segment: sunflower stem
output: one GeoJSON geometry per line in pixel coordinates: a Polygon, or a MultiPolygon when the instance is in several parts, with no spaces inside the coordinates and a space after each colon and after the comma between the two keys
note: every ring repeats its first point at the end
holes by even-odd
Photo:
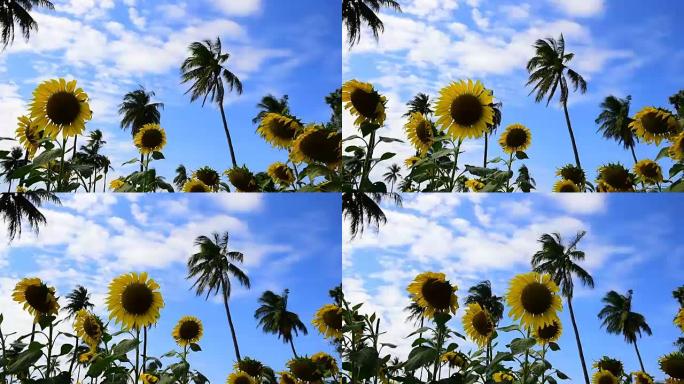
{"type": "Polygon", "coordinates": [[[60,165],[59,179],[57,182],[57,186],[58,192],[62,191],[63,187],[64,169],[65,158],[66,146],[67,141],[66,137],[63,137],[62,144],[61,164],[60,165]]]}
{"type": "Polygon", "coordinates": [[[142,366],[142,373],[145,373],[146,369],[147,349],[148,333],[148,329],[145,325],[143,328],[144,335],[143,340],[143,345],[142,366]]]}
{"type": "Polygon", "coordinates": [[[51,320],[49,328],[48,345],[47,361],[46,366],[46,377],[49,378],[51,373],[52,368],[51,361],[52,357],[53,339],[53,324],[51,320]]]}
{"type": "MultiPolygon", "coordinates": [[[[453,168],[451,173],[451,177],[450,192],[451,190],[452,192],[455,187],[456,178],[456,174],[458,169],[458,160],[460,153],[460,149],[463,142],[463,139],[459,139],[457,145],[455,145],[454,156],[454,163],[453,168]]],[[[453,139],[452,141],[451,140],[453,146],[454,144],[453,139]]]]}
{"type": "Polygon", "coordinates": [[[76,339],[74,350],[74,355],[73,353],[72,359],[70,363],[69,372],[70,376],[71,376],[75,362],[78,357],[78,353],[79,341],[78,337],[75,337],[76,339]]]}
{"type": "Polygon", "coordinates": [[[506,192],[513,192],[511,191],[510,190],[510,181],[512,178],[513,177],[512,172],[513,154],[511,152],[508,164],[508,173],[512,175],[507,179],[506,186],[506,192]]]}
{"type": "Polygon", "coordinates": [[[437,374],[438,376],[440,358],[442,345],[443,329],[444,325],[437,324],[437,355],[433,370],[433,375],[432,379],[433,381],[437,381],[437,374]]]}
{"type": "Polygon", "coordinates": [[[134,384],[137,384],[139,379],[139,359],[140,353],[139,355],[140,345],[140,332],[139,328],[136,328],[136,339],[137,341],[136,346],[135,361],[134,384]]]}

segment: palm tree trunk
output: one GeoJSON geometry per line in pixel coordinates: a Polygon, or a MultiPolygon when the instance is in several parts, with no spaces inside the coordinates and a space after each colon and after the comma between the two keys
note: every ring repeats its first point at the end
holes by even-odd
{"type": "Polygon", "coordinates": [[[589,377],[586,365],[582,347],[578,329],[575,318],[571,300],[572,299],[568,298],[568,306],[574,331],[579,353],[583,371],[584,376],[586,384],[590,383],[589,377]]]}
{"type": "Polygon", "coordinates": [[[567,106],[567,101],[563,101],[563,105],[566,121],[568,128],[573,148],[576,163],[577,167],[581,169],[581,165],[578,151],[574,134],[572,127],[568,109],[567,106]]]}
{"type": "Polygon", "coordinates": [[[237,340],[237,338],[229,307],[228,302],[228,297],[224,287],[223,290],[223,296],[225,309],[230,329],[233,341],[235,351],[238,362],[241,361],[241,357],[237,340]]]}
{"type": "Polygon", "coordinates": [[[220,101],[219,106],[221,114],[225,132],[230,151],[232,163],[234,168],[238,167],[235,155],[231,137],[228,127],[227,121],[222,101],[220,101]]]}
{"type": "Polygon", "coordinates": [[[641,367],[641,371],[643,372],[646,372],[644,367],[640,353],[637,345],[637,341],[635,339],[634,344],[634,345],[637,355],[641,367]]]}
{"type": "Polygon", "coordinates": [[[486,168],[487,168],[488,149],[488,136],[489,136],[488,132],[485,132],[484,137],[485,142],[484,145],[484,158],[483,167],[486,168]]]}
{"type": "Polygon", "coordinates": [[[142,153],[140,156],[140,172],[143,172],[144,170],[144,164],[143,166],[144,160],[144,156],[142,153]]]}
{"type": "Polygon", "coordinates": [[[638,161],[635,151],[634,145],[630,146],[630,148],[633,159],[635,163],[635,164],[639,162],[638,161]]]}
{"type": "Polygon", "coordinates": [[[293,341],[292,337],[290,340],[290,344],[293,354],[295,358],[298,358],[298,355],[297,355],[293,341]]]}

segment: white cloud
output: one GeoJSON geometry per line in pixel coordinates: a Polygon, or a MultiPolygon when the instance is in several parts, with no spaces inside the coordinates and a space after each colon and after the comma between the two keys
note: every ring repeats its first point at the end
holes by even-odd
{"type": "Polygon", "coordinates": [[[604,0],[550,0],[553,4],[569,15],[580,17],[588,17],[595,16],[602,13],[605,7],[604,0]]]}
{"type": "Polygon", "coordinates": [[[251,212],[260,210],[264,204],[264,200],[262,194],[241,194],[237,195],[231,194],[222,194],[211,201],[227,212],[251,212]]]}
{"type": "Polygon", "coordinates": [[[573,214],[593,214],[605,211],[608,202],[607,197],[601,194],[547,194],[548,198],[559,204],[559,206],[567,212],[573,214]]]}
{"type": "Polygon", "coordinates": [[[223,12],[227,15],[240,16],[245,16],[253,14],[259,12],[261,8],[261,0],[209,0],[215,7],[223,12]]]}

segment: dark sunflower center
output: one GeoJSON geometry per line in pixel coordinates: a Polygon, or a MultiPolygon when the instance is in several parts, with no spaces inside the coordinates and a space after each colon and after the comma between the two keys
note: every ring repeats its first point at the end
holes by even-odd
{"type": "Polygon", "coordinates": [[[544,284],[538,282],[534,282],[528,285],[522,290],[521,299],[523,308],[528,312],[534,315],[541,315],[551,308],[553,298],[552,293],[544,284]]]}
{"type": "Polygon", "coordinates": [[[569,182],[567,183],[562,183],[560,186],[560,190],[558,190],[562,193],[568,193],[577,192],[575,185],[569,182]]]}
{"type": "Polygon", "coordinates": [[[684,139],[679,139],[681,140],[678,140],[676,144],[677,146],[680,151],[684,151],[684,139]]]}
{"type": "Polygon", "coordinates": [[[421,291],[424,298],[431,306],[439,310],[446,310],[450,307],[453,290],[452,286],[448,282],[431,279],[424,283],[421,291]]]}
{"type": "Polygon", "coordinates": [[[623,373],[623,369],[622,365],[619,361],[610,359],[612,360],[605,360],[600,362],[599,364],[599,368],[610,372],[615,376],[618,377],[622,375],[623,373]]]}
{"type": "Polygon", "coordinates": [[[279,166],[274,169],[274,173],[277,179],[283,181],[289,181],[290,177],[287,167],[279,166]]]}
{"type": "Polygon", "coordinates": [[[430,143],[432,139],[432,131],[431,127],[429,123],[425,121],[421,121],[416,128],[416,135],[418,139],[421,143],[430,143]]]}
{"type": "Polygon", "coordinates": [[[218,184],[219,180],[219,176],[217,173],[213,172],[206,170],[208,171],[201,171],[197,173],[197,179],[198,179],[207,185],[212,186],[218,184]]]}
{"type": "Polygon", "coordinates": [[[647,132],[657,135],[665,134],[669,132],[669,127],[666,120],[662,118],[655,113],[651,112],[642,117],[641,120],[642,125],[647,132]]]}
{"type": "Polygon", "coordinates": [[[200,329],[199,325],[194,321],[187,321],[182,323],[179,330],[179,334],[182,340],[192,340],[198,337],[200,329]]]}
{"type": "Polygon", "coordinates": [[[484,112],[484,108],[477,96],[469,94],[465,94],[459,96],[452,101],[450,113],[453,119],[457,124],[464,126],[471,126],[479,121],[482,117],[484,112]]]}
{"type": "Polygon", "coordinates": [[[292,372],[295,376],[301,380],[308,381],[315,381],[320,378],[315,364],[307,362],[299,362],[292,365],[292,372]]]}
{"type": "Polygon", "coordinates": [[[307,156],[316,161],[328,164],[333,164],[339,162],[341,155],[341,133],[333,133],[328,130],[318,130],[308,134],[307,136],[303,138],[300,147],[301,151],[307,156]]]}
{"type": "Polygon", "coordinates": [[[256,377],[260,375],[263,368],[263,367],[259,362],[255,361],[246,361],[248,362],[243,361],[240,366],[240,369],[244,372],[253,377],[256,377]]]}
{"type": "Polygon", "coordinates": [[[253,177],[246,172],[242,171],[237,171],[231,173],[229,177],[230,180],[233,185],[240,190],[248,192],[256,191],[257,187],[253,177]]]}
{"type": "Polygon", "coordinates": [[[528,139],[528,135],[526,131],[519,128],[515,128],[510,130],[506,136],[506,146],[510,148],[517,148],[521,147],[527,143],[528,139]]]}
{"type": "Polygon", "coordinates": [[[45,313],[49,312],[50,308],[50,302],[49,297],[50,293],[48,287],[44,285],[31,285],[26,288],[25,293],[25,297],[27,302],[30,306],[36,310],[41,313],[45,313]]]}
{"type": "Polygon", "coordinates": [[[626,170],[613,167],[611,167],[604,170],[603,176],[603,180],[609,185],[614,188],[618,189],[629,188],[629,174],[626,170]]]}
{"type": "Polygon", "coordinates": [[[281,378],[281,382],[285,384],[295,384],[296,382],[293,378],[288,375],[282,375],[281,378]]]}
{"type": "Polygon", "coordinates": [[[614,384],[613,378],[609,375],[602,375],[599,377],[598,384],[614,384]]]}
{"type": "Polygon", "coordinates": [[[555,323],[551,324],[553,325],[547,325],[542,327],[538,329],[538,335],[541,339],[545,340],[549,340],[552,339],[558,335],[559,329],[558,325],[555,323]]]}
{"type": "Polygon", "coordinates": [[[83,323],[83,329],[87,335],[93,338],[96,338],[100,336],[100,327],[96,320],[91,317],[87,317],[83,323]]]}
{"type": "Polygon", "coordinates": [[[485,336],[489,336],[493,329],[493,325],[489,318],[485,312],[479,312],[473,317],[472,321],[472,325],[475,330],[481,335],[485,336]]]}
{"type": "Polygon", "coordinates": [[[251,382],[250,378],[243,375],[240,375],[235,379],[234,384],[250,384],[251,382]]]}
{"type": "Polygon", "coordinates": [[[157,129],[151,129],[147,130],[143,133],[141,141],[144,148],[155,148],[160,146],[163,142],[163,135],[161,131],[157,129]]]}
{"type": "Polygon", "coordinates": [[[561,170],[561,175],[564,179],[572,181],[578,185],[582,185],[585,180],[585,176],[583,171],[574,167],[570,168],[565,168],[561,170]]]}
{"type": "Polygon", "coordinates": [[[271,126],[271,133],[275,136],[282,139],[291,140],[295,137],[296,129],[294,122],[290,121],[284,122],[277,119],[271,126]]]}
{"type": "Polygon", "coordinates": [[[639,374],[636,378],[635,383],[638,384],[646,384],[650,382],[647,379],[640,375],[639,374]]]}
{"type": "Polygon", "coordinates": [[[74,94],[67,92],[58,92],[49,97],[47,104],[46,112],[51,121],[59,125],[68,125],[74,122],[80,113],[81,107],[80,102],[74,94]]]}
{"type": "Polygon", "coordinates": [[[662,365],[663,371],[673,378],[678,379],[684,379],[684,357],[670,357],[663,361],[662,365]]]}
{"type": "Polygon", "coordinates": [[[123,308],[129,313],[136,315],[143,315],[151,308],[154,300],[154,296],[152,290],[147,285],[140,283],[132,283],[127,286],[123,292],[121,299],[123,308]]]}
{"type": "Polygon", "coordinates": [[[201,193],[206,192],[206,191],[205,187],[200,184],[196,183],[194,183],[190,185],[189,191],[192,193],[201,193]]]}
{"type": "Polygon", "coordinates": [[[645,177],[653,179],[658,177],[659,175],[659,166],[655,163],[648,163],[646,164],[641,166],[641,171],[642,173],[645,177]]]}
{"type": "Polygon", "coordinates": [[[338,330],[342,328],[342,316],[339,311],[333,310],[335,311],[331,310],[324,313],[322,317],[324,322],[328,327],[338,330]]]}
{"type": "Polygon", "coordinates": [[[360,89],[357,89],[352,92],[350,97],[352,104],[359,114],[367,118],[374,118],[376,117],[378,105],[381,101],[380,95],[376,92],[370,93],[360,89]]]}

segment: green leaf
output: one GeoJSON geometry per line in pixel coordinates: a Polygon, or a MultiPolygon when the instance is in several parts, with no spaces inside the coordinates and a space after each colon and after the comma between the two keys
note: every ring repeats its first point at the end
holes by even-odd
{"type": "Polygon", "coordinates": [[[515,339],[511,342],[510,347],[512,354],[518,354],[524,352],[533,347],[536,343],[535,338],[527,338],[523,339],[515,339]]]}
{"type": "Polygon", "coordinates": [[[388,160],[396,156],[396,153],[386,152],[380,157],[379,161],[383,161],[388,160]]]}
{"type": "Polygon", "coordinates": [[[59,356],[62,356],[67,354],[71,352],[73,348],[73,345],[69,344],[63,344],[60,349],[60,352],[59,356]]]}
{"type": "Polygon", "coordinates": [[[405,142],[399,139],[392,138],[386,137],[380,137],[379,140],[379,142],[391,143],[396,142],[400,143],[404,143],[405,142]]]}
{"type": "Polygon", "coordinates": [[[431,347],[425,346],[420,346],[413,349],[410,353],[408,359],[404,365],[406,370],[411,371],[415,370],[428,365],[432,363],[437,359],[438,355],[437,350],[431,347]]]}
{"type": "Polygon", "coordinates": [[[560,350],[560,348],[558,344],[554,342],[550,342],[549,345],[549,346],[552,351],[556,351],[560,350]]]}
{"type": "Polygon", "coordinates": [[[563,380],[567,380],[570,378],[567,375],[562,372],[557,370],[556,372],[556,376],[560,379],[563,380]]]}
{"type": "Polygon", "coordinates": [[[161,160],[165,159],[165,158],[162,152],[158,152],[156,151],[152,153],[152,158],[155,160],[161,160]]]}
{"type": "Polygon", "coordinates": [[[655,161],[657,161],[661,159],[669,157],[669,147],[665,147],[663,148],[662,148],[657,156],[656,155],[655,161]]]}
{"type": "Polygon", "coordinates": [[[117,344],[112,350],[112,354],[115,355],[124,355],[133,350],[140,344],[138,340],[134,339],[126,339],[117,344]]]}
{"type": "Polygon", "coordinates": [[[522,151],[518,151],[517,153],[516,151],[515,157],[520,160],[529,159],[528,155],[524,152],[522,151]]]}
{"type": "Polygon", "coordinates": [[[515,324],[504,327],[499,328],[497,329],[503,332],[509,332],[514,331],[519,329],[519,326],[516,324],[515,324]]]}
{"type": "Polygon", "coordinates": [[[360,128],[361,132],[364,137],[369,135],[374,132],[380,128],[380,125],[368,123],[367,122],[362,124],[360,128]]]}
{"type": "Polygon", "coordinates": [[[191,343],[190,345],[190,349],[195,352],[198,352],[202,350],[200,346],[199,345],[195,343],[191,343]]]}

